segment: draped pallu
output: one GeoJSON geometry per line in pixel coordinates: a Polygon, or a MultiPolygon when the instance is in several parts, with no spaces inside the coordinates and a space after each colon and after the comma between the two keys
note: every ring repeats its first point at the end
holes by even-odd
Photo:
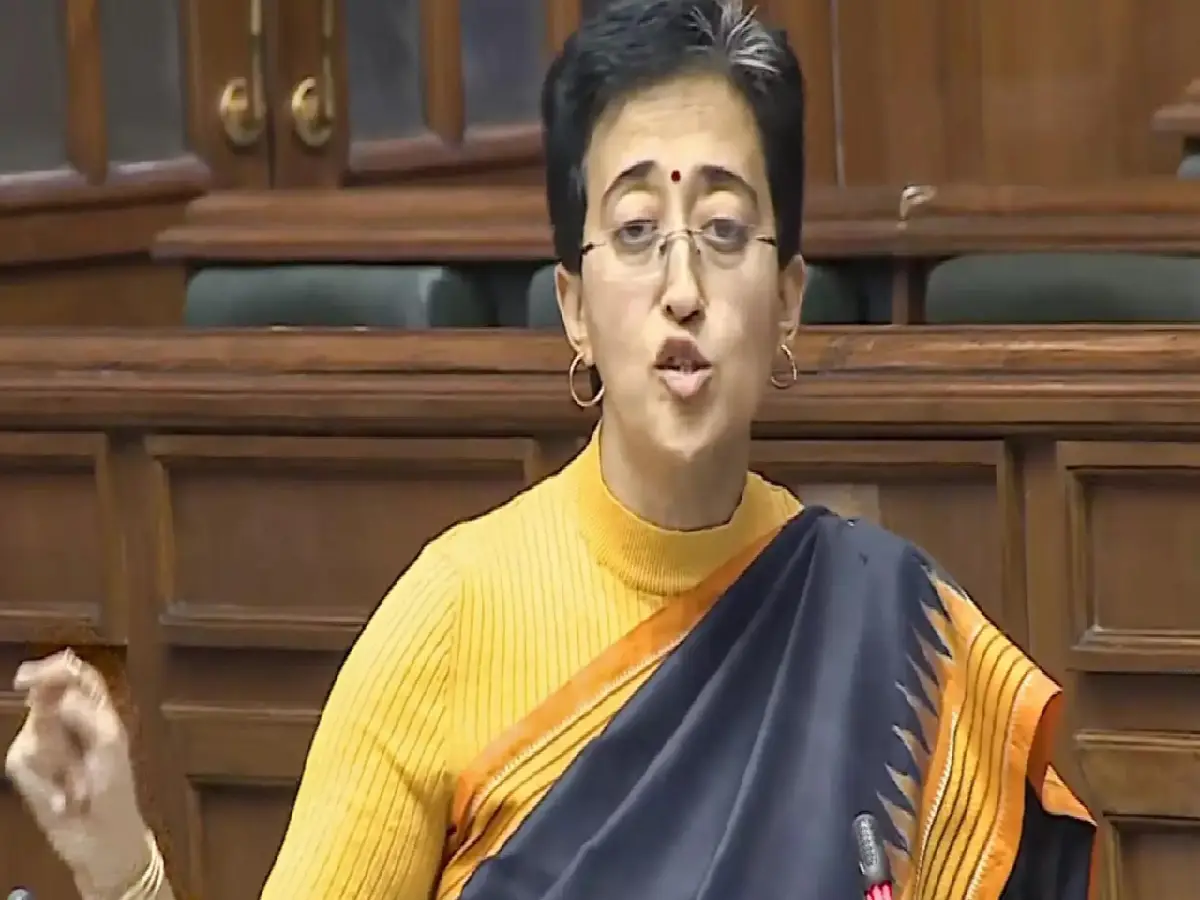
{"type": "Polygon", "coordinates": [[[859,897],[862,893],[851,823],[860,812],[872,812],[881,825],[899,896],[916,900],[979,898],[1084,900],[1093,889],[1094,822],[1049,764],[1060,690],[918,549],[880,528],[809,507],[778,531],[660,610],[602,654],[482,754],[459,778],[438,900],[585,900],[605,898],[808,900],[859,897]]]}

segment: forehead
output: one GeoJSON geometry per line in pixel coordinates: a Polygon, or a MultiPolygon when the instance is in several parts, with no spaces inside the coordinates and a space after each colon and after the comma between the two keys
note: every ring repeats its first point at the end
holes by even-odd
{"type": "Polygon", "coordinates": [[[765,164],[755,121],[748,105],[724,78],[715,74],[697,74],[679,78],[643,89],[612,105],[596,123],[585,161],[589,196],[598,196],[619,173],[642,160],[654,161],[662,170],[679,170],[685,174],[702,166],[717,166],[735,173],[766,194],[765,164]]]}

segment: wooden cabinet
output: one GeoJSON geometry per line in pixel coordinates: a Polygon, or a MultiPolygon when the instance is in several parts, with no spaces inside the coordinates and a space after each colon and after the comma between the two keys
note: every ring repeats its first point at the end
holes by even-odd
{"type": "Polygon", "coordinates": [[[246,36],[248,17],[242,0],[130,0],[116,4],[99,0],[13,0],[0,6],[0,242],[0,324],[161,324],[179,321],[183,279],[177,268],[152,266],[146,252],[156,233],[179,219],[186,202],[210,189],[267,186],[269,171],[266,144],[237,149],[223,139],[215,104],[225,82],[248,71],[252,47],[246,36]]]}
{"type": "MultiPolygon", "coordinates": [[[[570,352],[555,336],[473,333],[324,335],[245,333],[0,336],[0,678],[31,652],[70,640],[125,674],[146,807],[167,848],[173,876],[187,898],[254,899],[279,845],[313,730],[338,665],[379,598],[427,539],[456,521],[487,510],[564,463],[585,439],[594,419],[570,404],[562,377],[570,352]]],[[[1200,676],[1197,545],[1200,541],[1200,331],[1075,328],[1067,344],[1060,330],[806,329],[795,346],[804,377],[796,389],[771,393],[758,422],[752,464],[808,501],[872,519],[924,546],[1069,693],[1058,761],[1067,777],[1104,819],[1103,898],[1145,900],[1184,893],[1200,874],[1200,676]]],[[[12,791],[0,787],[0,894],[19,882],[52,899],[72,896],[67,877],[12,791]]],[[[16,695],[0,689],[0,747],[10,741],[25,711],[16,695]]]]}
{"type": "Polygon", "coordinates": [[[541,78],[550,52],[578,22],[574,3],[519,0],[501,7],[491,2],[410,0],[129,0],[13,0],[0,9],[0,225],[0,325],[161,325],[179,322],[184,284],[181,266],[152,264],[148,253],[156,234],[181,220],[186,202],[211,190],[325,187],[480,176],[486,181],[537,180],[540,149],[537,109],[541,78]]]}
{"type": "MultiPolygon", "coordinates": [[[[0,11],[0,224],[0,325],[172,324],[179,320],[184,285],[180,265],[152,266],[147,255],[155,234],[179,221],[186,201],[213,190],[315,189],[354,186],[539,183],[538,89],[549,55],[601,0],[195,0],[11,0],[0,11]]],[[[967,4],[951,0],[913,0],[902,5],[821,0],[764,0],[758,5],[764,18],[786,29],[804,62],[808,85],[808,173],[823,209],[853,220],[863,190],[885,189],[893,197],[906,184],[1077,185],[1172,173],[1178,164],[1177,142],[1150,130],[1151,115],[1196,76],[1192,37],[1200,26],[1200,7],[1189,0],[1104,0],[967,4]]]]}

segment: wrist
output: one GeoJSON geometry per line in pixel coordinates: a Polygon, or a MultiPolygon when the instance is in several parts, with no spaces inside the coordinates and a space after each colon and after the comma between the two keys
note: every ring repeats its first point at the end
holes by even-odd
{"type": "Polygon", "coordinates": [[[163,881],[163,861],[152,831],[143,830],[141,839],[124,852],[109,857],[103,872],[77,876],[76,884],[83,900],[152,900],[163,881]]]}

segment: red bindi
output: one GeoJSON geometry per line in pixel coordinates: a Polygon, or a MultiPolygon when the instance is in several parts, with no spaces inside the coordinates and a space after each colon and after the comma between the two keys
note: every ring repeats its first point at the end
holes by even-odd
{"type": "Polygon", "coordinates": [[[681,179],[681,174],[678,170],[674,170],[670,173],[670,177],[672,181],[678,183],[681,179]]]}

